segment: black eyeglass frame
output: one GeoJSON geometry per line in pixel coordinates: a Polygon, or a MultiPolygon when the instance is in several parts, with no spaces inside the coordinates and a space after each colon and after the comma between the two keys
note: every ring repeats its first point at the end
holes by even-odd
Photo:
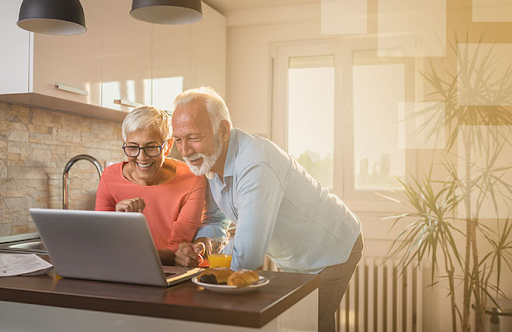
{"type": "Polygon", "coordinates": [[[124,144],[122,148],[126,156],[131,157],[138,157],[140,153],[141,150],[144,150],[144,153],[149,157],[155,157],[159,156],[162,152],[163,147],[167,144],[168,140],[165,140],[161,146],[154,146],[154,145],[142,147],[132,146],[128,146],[124,144]],[[149,155],[146,150],[146,148],[158,148],[158,154],[154,155],[149,155]],[[137,154],[135,155],[128,155],[128,153],[126,151],[127,146],[129,148],[135,149],[136,147],[138,150],[137,154]]]}

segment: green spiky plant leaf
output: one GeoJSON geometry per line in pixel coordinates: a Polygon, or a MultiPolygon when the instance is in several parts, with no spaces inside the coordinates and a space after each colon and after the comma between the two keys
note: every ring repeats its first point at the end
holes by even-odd
{"type": "MultiPolygon", "coordinates": [[[[426,96],[425,108],[408,114],[406,120],[421,116],[424,121],[416,133],[436,142],[436,148],[443,148],[445,153],[441,162],[444,166],[444,180],[434,180],[431,167],[428,173],[420,177],[412,176],[404,181],[399,180],[403,187],[404,203],[408,212],[385,218],[394,220],[392,227],[405,218],[411,221],[399,234],[392,244],[388,257],[399,257],[402,265],[407,266],[417,259],[419,263],[428,259],[432,267],[432,286],[437,285],[440,278],[448,281],[452,312],[452,331],[457,332],[457,319],[463,332],[471,331],[470,310],[472,302],[476,310],[475,331],[483,331],[484,314],[488,299],[497,307],[496,296],[507,296],[500,287],[501,276],[504,269],[512,272],[512,224],[510,220],[510,210],[503,211],[503,206],[512,206],[512,163],[504,162],[502,156],[512,150],[512,112],[505,105],[512,105],[512,63],[496,72],[500,61],[496,54],[497,44],[484,44],[482,35],[480,42],[467,47],[460,47],[457,38],[448,48],[455,56],[444,58],[441,67],[430,58],[428,70],[420,74],[431,88],[426,96]],[[487,225],[490,221],[481,217],[485,206],[491,205],[494,211],[495,230],[487,225]],[[488,251],[479,250],[478,241],[483,239],[492,248],[488,251]],[[460,284],[463,288],[463,299],[457,299],[455,289],[460,284]],[[465,247],[457,247],[456,236],[465,238],[465,247]],[[444,262],[445,275],[437,276],[436,272],[440,269],[439,262],[444,262]],[[446,134],[446,142],[441,140],[446,134]],[[450,60],[456,58],[456,63],[450,60]]],[[[396,201],[397,197],[388,197],[396,201]]]]}

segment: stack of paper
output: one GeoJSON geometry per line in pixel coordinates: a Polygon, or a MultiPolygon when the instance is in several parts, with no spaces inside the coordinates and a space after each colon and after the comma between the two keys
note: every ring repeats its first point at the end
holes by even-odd
{"type": "Polygon", "coordinates": [[[34,275],[45,274],[49,272],[53,269],[53,265],[44,260],[35,254],[10,254],[0,253],[0,277],[15,276],[25,276],[34,275]]]}

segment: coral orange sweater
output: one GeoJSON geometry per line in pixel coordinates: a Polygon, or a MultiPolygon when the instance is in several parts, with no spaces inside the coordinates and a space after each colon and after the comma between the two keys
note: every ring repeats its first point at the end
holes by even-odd
{"type": "Polygon", "coordinates": [[[132,198],[143,198],[146,204],[143,214],[146,218],[157,249],[168,248],[175,252],[180,242],[192,242],[200,224],[204,205],[206,186],[206,181],[203,176],[199,177],[191,173],[186,164],[177,161],[176,177],[166,184],[154,186],[144,186],[132,183],[123,176],[122,171],[123,166],[126,162],[114,164],[105,169],[100,180],[96,197],[96,210],[105,211],[115,211],[116,203],[122,200],[132,198]]]}

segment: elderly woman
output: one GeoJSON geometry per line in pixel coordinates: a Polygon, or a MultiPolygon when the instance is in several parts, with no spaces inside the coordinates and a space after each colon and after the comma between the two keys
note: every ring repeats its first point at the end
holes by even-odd
{"type": "Polygon", "coordinates": [[[105,211],[141,212],[145,215],[162,263],[166,265],[174,265],[180,263],[176,255],[180,243],[193,241],[201,220],[205,197],[206,181],[204,177],[199,177],[192,174],[186,164],[174,159],[165,158],[170,152],[173,141],[171,137],[169,116],[165,112],[153,107],[141,106],[130,112],[125,118],[122,125],[123,149],[128,161],[111,165],[105,169],[100,181],[96,198],[96,210],[105,211]]]}

